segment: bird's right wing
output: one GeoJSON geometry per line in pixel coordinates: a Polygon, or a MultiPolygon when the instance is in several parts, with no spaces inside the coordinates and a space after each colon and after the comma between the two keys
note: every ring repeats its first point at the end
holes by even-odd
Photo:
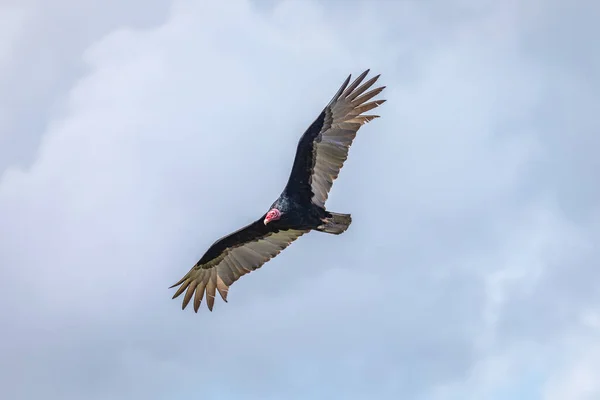
{"type": "Polygon", "coordinates": [[[182,309],[186,308],[194,294],[194,311],[197,312],[205,293],[208,307],[212,312],[216,291],[218,291],[224,301],[227,301],[228,287],[242,276],[261,267],[265,263],[277,255],[294,241],[309,230],[281,229],[276,227],[276,222],[265,226],[263,222],[264,216],[258,220],[237,231],[218,240],[214,243],[184,277],[170,288],[179,287],[172,299],[179,297],[187,288],[182,305],[182,309]]]}

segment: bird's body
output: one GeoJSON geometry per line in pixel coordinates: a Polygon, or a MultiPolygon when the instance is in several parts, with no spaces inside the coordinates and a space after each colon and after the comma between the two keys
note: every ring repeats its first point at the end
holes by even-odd
{"type": "Polygon", "coordinates": [[[381,87],[366,92],[380,76],[375,76],[361,85],[369,71],[367,69],[349,87],[350,75],[333,98],[302,136],[298,143],[296,154],[288,182],[281,194],[264,215],[254,222],[216,241],[189,272],[171,288],[180,285],[173,298],[177,297],[186,291],[182,305],[184,309],[194,295],[194,309],[197,313],[205,292],[208,306],[212,312],[216,290],[226,302],[229,286],[243,275],[262,266],[265,262],[274,257],[300,236],[312,230],[333,234],[342,234],[351,225],[351,215],[326,211],[325,204],[331,187],[347,157],[349,148],[360,126],[379,116],[362,114],[382,104],[385,100],[368,101],[385,89],[381,87]]]}

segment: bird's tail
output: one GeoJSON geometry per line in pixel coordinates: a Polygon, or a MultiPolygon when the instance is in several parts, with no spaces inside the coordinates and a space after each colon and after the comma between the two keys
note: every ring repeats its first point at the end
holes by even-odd
{"type": "Polygon", "coordinates": [[[332,215],[331,217],[323,219],[324,224],[320,225],[317,229],[319,231],[332,234],[338,235],[346,231],[350,225],[352,221],[351,214],[344,214],[331,212],[327,212],[332,215]]]}

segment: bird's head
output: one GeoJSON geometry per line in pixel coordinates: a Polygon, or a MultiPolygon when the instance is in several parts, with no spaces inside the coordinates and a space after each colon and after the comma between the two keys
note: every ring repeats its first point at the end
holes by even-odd
{"type": "Polygon", "coordinates": [[[264,224],[266,225],[271,222],[280,219],[282,213],[276,208],[272,208],[272,209],[268,211],[266,215],[264,220],[264,224]]]}

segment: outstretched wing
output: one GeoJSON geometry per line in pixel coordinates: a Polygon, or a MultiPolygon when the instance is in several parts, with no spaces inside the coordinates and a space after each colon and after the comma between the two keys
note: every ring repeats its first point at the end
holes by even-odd
{"type": "Polygon", "coordinates": [[[360,127],[379,115],[362,115],[382,104],[386,101],[380,100],[369,101],[383,90],[385,86],[376,88],[366,92],[377,80],[380,74],[361,84],[370,70],[365,70],[353,83],[348,86],[351,76],[347,78],[334,97],[300,139],[290,177],[286,187],[288,193],[296,193],[309,197],[314,204],[323,208],[334,180],[338,177],[340,171],[348,155],[349,149],[360,127]]]}
{"type": "Polygon", "coordinates": [[[179,296],[187,289],[182,304],[182,309],[186,308],[194,294],[194,311],[197,312],[205,293],[208,307],[212,312],[216,291],[218,291],[224,301],[227,301],[228,287],[242,276],[261,267],[265,263],[277,255],[291,243],[309,230],[302,230],[277,228],[277,223],[272,223],[265,226],[263,216],[258,220],[235,232],[216,241],[184,277],[170,288],[180,286],[174,295],[173,299],[179,296]]]}

